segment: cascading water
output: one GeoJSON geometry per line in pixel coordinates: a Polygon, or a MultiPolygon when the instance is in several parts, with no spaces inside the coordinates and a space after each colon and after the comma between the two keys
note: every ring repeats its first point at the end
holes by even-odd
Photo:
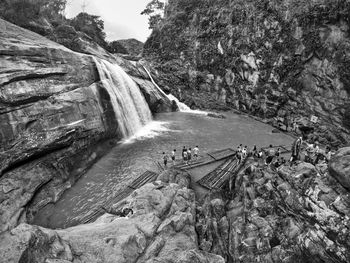
{"type": "Polygon", "coordinates": [[[113,107],[119,126],[120,131],[125,138],[135,134],[139,130],[146,124],[152,120],[152,115],[147,103],[136,83],[127,75],[121,67],[104,60],[100,60],[94,59],[102,82],[110,96],[113,107]]]}
{"type": "Polygon", "coordinates": [[[209,113],[204,111],[198,110],[193,110],[188,106],[184,103],[180,102],[174,95],[170,94],[167,95],[161,88],[157,85],[152,76],[145,66],[143,66],[143,67],[154,85],[164,96],[168,97],[168,99],[172,101],[173,100],[175,101],[178,107],[180,112],[187,112],[191,113],[207,115],[209,113]]]}

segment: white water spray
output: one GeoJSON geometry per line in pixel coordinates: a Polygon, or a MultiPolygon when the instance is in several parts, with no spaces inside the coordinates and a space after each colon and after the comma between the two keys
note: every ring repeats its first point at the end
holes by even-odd
{"type": "Polygon", "coordinates": [[[134,135],[145,125],[152,120],[152,115],[147,103],[136,83],[128,76],[120,66],[107,62],[109,61],[94,59],[103,85],[109,94],[110,96],[116,118],[118,122],[118,126],[124,138],[134,135]]]}
{"type": "Polygon", "coordinates": [[[193,110],[188,106],[184,103],[180,102],[178,98],[171,94],[167,95],[156,83],[150,73],[144,65],[143,67],[154,85],[159,91],[171,101],[174,100],[176,103],[178,107],[180,112],[186,112],[190,113],[207,115],[209,113],[204,111],[198,110],[193,110]]]}

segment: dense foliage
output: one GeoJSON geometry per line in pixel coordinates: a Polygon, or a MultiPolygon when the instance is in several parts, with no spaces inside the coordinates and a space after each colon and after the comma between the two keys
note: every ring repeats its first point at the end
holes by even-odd
{"type": "Polygon", "coordinates": [[[147,15],[149,18],[149,28],[152,29],[153,29],[159,25],[162,19],[162,14],[164,10],[164,4],[162,1],[158,0],[152,0],[147,4],[145,8],[141,13],[141,15],[147,15]]]}
{"type": "MultiPolygon", "coordinates": [[[[4,19],[15,24],[28,29],[45,36],[76,51],[82,51],[79,45],[79,38],[83,38],[88,41],[99,44],[103,48],[109,49],[109,45],[105,39],[106,35],[104,29],[104,21],[98,16],[92,15],[84,12],[80,13],[75,17],[71,19],[67,19],[64,14],[67,2],[67,0],[0,0],[0,18],[4,19]]],[[[110,51],[112,52],[116,51],[115,45],[112,43],[110,51]]]]}
{"type": "Polygon", "coordinates": [[[25,27],[32,22],[38,20],[42,18],[47,19],[51,21],[61,20],[63,17],[62,13],[65,9],[67,0],[0,0],[0,17],[15,24],[25,27]]]}

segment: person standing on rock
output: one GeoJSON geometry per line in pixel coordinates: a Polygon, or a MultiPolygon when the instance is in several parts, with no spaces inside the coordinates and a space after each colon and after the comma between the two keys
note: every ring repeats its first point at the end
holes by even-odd
{"type": "Polygon", "coordinates": [[[292,154],[290,160],[292,166],[292,162],[293,163],[299,159],[300,150],[302,142],[302,137],[298,137],[300,138],[297,138],[294,142],[292,146],[292,154]]]}
{"type": "Polygon", "coordinates": [[[175,165],[175,159],[176,149],[174,149],[171,153],[171,157],[173,165],[175,165]]]}
{"type": "Polygon", "coordinates": [[[187,150],[183,152],[183,160],[185,164],[188,164],[188,154],[187,150]]]}
{"type": "Polygon", "coordinates": [[[275,151],[275,156],[278,157],[280,156],[281,152],[280,148],[278,146],[276,153],[275,151]]]}
{"type": "Polygon", "coordinates": [[[167,163],[169,158],[167,154],[166,155],[164,151],[163,153],[163,157],[164,167],[166,168],[167,167],[167,163]]]}
{"type": "Polygon", "coordinates": [[[191,149],[190,147],[187,152],[187,157],[188,163],[190,163],[192,158],[192,154],[191,149]]]}
{"type": "Polygon", "coordinates": [[[197,145],[193,150],[194,153],[194,157],[196,161],[197,161],[199,154],[199,149],[197,145]]]}
{"type": "Polygon", "coordinates": [[[186,159],[187,157],[187,150],[185,146],[183,146],[182,152],[182,156],[184,163],[185,161],[185,155],[184,157],[185,154],[184,153],[186,152],[186,159]]]}
{"type": "Polygon", "coordinates": [[[257,147],[258,146],[254,145],[252,152],[253,157],[258,157],[258,154],[257,147]]]}
{"type": "Polygon", "coordinates": [[[244,146],[244,148],[242,150],[242,159],[246,158],[247,156],[247,150],[248,152],[247,147],[248,146],[244,146]]]}

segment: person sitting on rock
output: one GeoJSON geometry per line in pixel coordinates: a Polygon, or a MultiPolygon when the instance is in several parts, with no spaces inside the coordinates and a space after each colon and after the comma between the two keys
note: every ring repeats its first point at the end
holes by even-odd
{"type": "Polygon", "coordinates": [[[286,161],[284,157],[281,157],[281,165],[283,165],[287,162],[286,161]]]}
{"type": "Polygon", "coordinates": [[[123,216],[123,217],[127,217],[133,214],[133,210],[130,208],[124,208],[122,212],[123,216]]]}

